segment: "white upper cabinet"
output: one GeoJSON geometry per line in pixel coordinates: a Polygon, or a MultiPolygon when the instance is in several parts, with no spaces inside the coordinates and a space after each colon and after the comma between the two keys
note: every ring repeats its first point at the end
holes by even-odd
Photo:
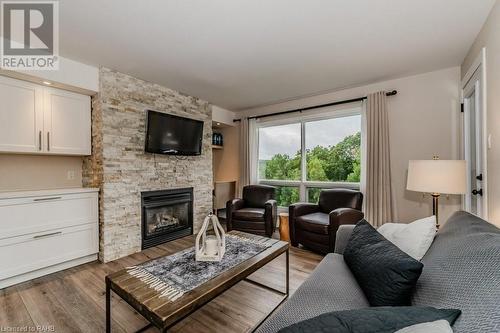
{"type": "Polygon", "coordinates": [[[79,94],[0,76],[0,152],[69,155],[91,155],[91,105],[89,96],[79,94]]]}
{"type": "Polygon", "coordinates": [[[43,117],[43,87],[30,83],[0,76],[0,151],[7,152],[34,153],[42,151],[43,117]]]}
{"type": "Polygon", "coordinates": [[[47,88],[44,93],[44,100],[45,104],[44,113],[44,127],[46,138],[46,148],[48,153],[64,154],[87,155],[91,155],[91,136],[90,97],[83,95],[56,89],[47,88]]]}

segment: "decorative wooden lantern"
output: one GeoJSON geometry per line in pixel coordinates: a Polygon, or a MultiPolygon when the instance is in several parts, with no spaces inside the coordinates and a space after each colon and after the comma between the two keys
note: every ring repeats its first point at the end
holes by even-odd
{"type": "Polygon", "coordinates": [[[223,258],[225,251],[225,232],[220,223],[217,217],[211,213],[205,218],[205,219],[201,228],[196,238],[195,250],[196,256],[195,256],[197,261],[219,261],[223,258]],[[207,235],[207,231],[211,221],[215,235],[207,235]]]}

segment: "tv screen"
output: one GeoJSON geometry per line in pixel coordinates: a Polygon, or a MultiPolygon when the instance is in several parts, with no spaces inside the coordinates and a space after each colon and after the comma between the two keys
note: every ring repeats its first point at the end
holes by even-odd
{"type": "Polygon", "coordinates": [[[146,145],[145,150],[151,153],[178,155],[200,155],[202,147],[203,127],[203,122],[187,118],[171,115],[164,113],[148,110],[147,119],[146,145]]]}

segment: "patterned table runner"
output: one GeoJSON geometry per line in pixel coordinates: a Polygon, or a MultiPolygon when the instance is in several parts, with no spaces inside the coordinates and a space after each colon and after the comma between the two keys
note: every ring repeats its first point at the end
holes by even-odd
{"type": "Polygon", "coordinates": [[[145,263],[127,268],[127,272],[131,275],[139,279],[155,290],[161,292],[160,297],[165,297],[172,301],[174,301],[195,288],[224,272],[263,251],[270,246],[267,239],[251,239],[230,234],[226,234],[226,250],[223,259],[219,262],[200,262],[195,260],[195,251],[194,246],[180,252],[167,256],[155,259],[145,263]]]}

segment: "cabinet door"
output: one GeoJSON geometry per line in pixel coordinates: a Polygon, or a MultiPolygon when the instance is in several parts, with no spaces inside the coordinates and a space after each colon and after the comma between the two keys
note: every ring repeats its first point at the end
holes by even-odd
{"type": "Polygon", "coordinates": [[[44,127],[45,145],[44,149],[47,153],[54,154],[79,155],[91,155],[91,114],[90,97],[57,89],[49,88],[45,89],[44,127]]]}
{"type": "Polygon", "coordinates": [[[43,148],[43,88],[35,84],[0,76],[0,152],[9,152],[32,153],[41,152],[43,148]]]}

